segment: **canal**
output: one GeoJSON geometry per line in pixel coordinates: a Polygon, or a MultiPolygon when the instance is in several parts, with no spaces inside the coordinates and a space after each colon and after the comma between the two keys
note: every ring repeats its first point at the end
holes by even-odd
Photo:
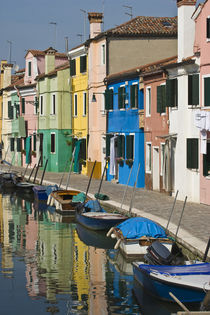
{"type": "Polygon", "coordinates": [[[132,271],[132,265],[126,261],[119,252],[113,249],[113,240],[106,238],[104,233],[98,233],[89,231],[75,223],[72,218],[61,216],[51,208],[47,209],[28,198],[23,199],[14,192],[0,194],[0,271],[0,314],[31,314],[95,314],[171,314],[181,309],[176,304],[162,303],[149,295],[133,280],[132,271]]]}

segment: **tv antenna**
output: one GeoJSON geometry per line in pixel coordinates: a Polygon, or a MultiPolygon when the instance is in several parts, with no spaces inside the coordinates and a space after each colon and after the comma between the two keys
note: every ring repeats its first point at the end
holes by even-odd
{"type": "Polygon", "coordinates": [[[9,56],[8,60],[9,58],[9,62],[11,65],[11,61],[12,49],[12,41],[8,40],[7,41],[9,45],[9,56]]]}
{"type": "Polygon", "coordinates": [[[123,5],[123,7],[128,9],[131,11],[129,12],[125,12],[125,14],[129,15],[132,20],[133,16],[132,11],[133,8],[131,6],[123,5]]]}
{"type": "Polygon", "coordinates": [[[56,39],[57,27],[57,23],[55,22],[51,22],[48,24],[50,24],[55,26],[55,30],[53,31],[55,31],[54,36],[54,47],[56,50],[56,39]]]}
{"type": "Polygon", "coordinates": [[[86,39],[86,17],[87,11],[82,9],[79,10],[84,13],[84,42],[86,39]]]}

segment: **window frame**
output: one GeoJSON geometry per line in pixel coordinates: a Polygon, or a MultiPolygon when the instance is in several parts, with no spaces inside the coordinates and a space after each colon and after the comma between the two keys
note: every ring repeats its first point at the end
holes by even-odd
{"type": "Polygon", "coordinates": [[[51,144],[50,149],[50,153],[52,154],[56,154],[56,141],[55,140],[56,136],[55,132],[51,132],[50,136],[51,134],[51,138],[49,139],[51,139],[51,143],[49,144],[51,144]],[[52,138],[54,138],[54,143],[52,142],[52,138]],[[54,147],[54,151],[52,151],[53,145],[54,147]]]}
{"type": "Polygon", "coordinates": [[[38,113],[38,106],[35,104],[38,102],[38,98],[36,95],[34,98],[34,114],[37,115],[38,113]]]}
{"type": "Polygon", "coordinates": [[[150,142],[146,142],[146,170],[145,170],[147,174],[151,174],[152,172],[152,143],[150,142]]]}
{"type": "Polygon", "coordinates": [[[32,62],[30,61],[28,61],[28,77],[31,77],[32,75],[32,62]]]}
{"type": "Polygon", "coordinates": [[[151,117],[151,104],[152,90],[151,86],[147,86],[146,89],[146,117],[151,117]]]}
{"type": "Polygon", "coordinates": [[[40,95],[40,116],[44,116],[44,95],[40,95]]]}
{"type": "Polygon", "coordinates": [[[186,138],[186,168],[192,170],[198,170],[199,168],[199,139],[197,138],[186,138]],[[194,153],[195,151],[196,155],[194,153]]]}
{"type": "Polygon", "coordinates": [[[56,94],[54,93],[52,94],[51,103],[51,115],[56,115],[56,94]]]}
{"type": "Polygon", "coordinates": [[[74,95],[74,115],[72,116],[77,117],[78,117],[78,95],[76,92],[74,95]]]}
{"type": "Polygon", "coordinates": [[[126,87],[124,83],[122,86],[121,84],[119,88],[118,86],[118,110],[125,110],[126,106],[126,87]],[[120,105],[121,98],[119,97],[122,97],[122,107],[120,107],[121,103],[120,105]],[[119,93],[120,89],[122,89],[123,93],[121,95],[120,92],[119,93]]]}
{"type": "MultiPolygon", "coordinates": [[[[210,81],[210,76],[208,73],[207,75],[203,75],[202,80],[202,84],[203,88],[202,89],[202,93],[203,107],[208,109],[209,107],[210,109],[210,97],[209,100],[209,104],[207,105],[205,105],[205,80],[208,79],[209,83],[210,81]]],[[[210,87],[210,83],[209,84],[209,89],[210,87]]]]}
{"type": "Polygon", "coordinates": [[[85,117],[87,114],[87,92],[83,92],[83,116],[85,117]]]}
{"type": "Polygon", "coordinates": [[[164,164],[165,148],[166,144],[165,142],[161,142],[160,145],[160,160],[161,158],[160,165],[160,175],[163,176],[164,172],[164,164]]]}
{"type": "Polygon", "coordinates": [[[200,77],[198,73],[194,73],[192,74],[188,74],[188,105],[191,106],[199,106],[200,96],[200,77]],[[195,78],[198,78],[198,80],[196,83],[195,78]]]}
{"type": "Polygon", "coordinates": [[[75,59],[71,59],[70,62],[70,76],[75,76],[76,74],[76,59],[74,58],[75,59]]]}
{"type": "Polygon", "coordinates": [[[135,133],[128,133],[130,134],[126,134],[125,137],[125,151],[126,159],[130,159],[134,160],[135,154],[135,133]],[[132,146],[132,150],[131,154],[132,152],[131,156],[129,156],[128,151],[128,141],[129,143],[128,139],[127,141],[128,137],[132,137],[133,141],[132,146]]]}
{"type": "Polygon", "coordinates": [[[133,82],[131,86],[130,84],[130,108],[133,109],[137,109],[139,106],[139,86],[137,82],[134,82],[134,84],[133,82]],[[135,87],[134,94],[134,106],[132,106],[132,98],[133,100],[132,93],[132,88],[135,87]]]}

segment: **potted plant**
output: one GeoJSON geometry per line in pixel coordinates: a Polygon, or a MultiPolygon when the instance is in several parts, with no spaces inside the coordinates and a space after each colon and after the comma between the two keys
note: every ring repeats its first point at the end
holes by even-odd
{"type": "Polygon", "coordinates": [[[117,164],[120,164],[118,165],[123,166],[124,160],[124,158],[122,157],[117,157],[116,160],[117,164]]]}
{"type": "Polygon", "coordinates": [[[36,157],[36,151],[31,151],[31,156],[36,157]]]}
{"type": "Polygon", "coordinates": [[[125,164],[126,162],[126,166],[127,164],[130,168],[133,164],[133,159],[126,159],[125,164]]]}
{"type": "Polygon", "coordinates": [[[71,146],[72,142],[71,140],[66,140],[67,145],[70,146],[71,146]]]}
{"type": "Polygon", "coordinates": [[[22,149],[21,152],[23,155],[26,155],[26,150],[24,149],[22,149]]]}
{"type": "Polygon", "coordinates": [[[86,161],[84,159],[80,159],[79,161],[79,165],[80,164],[84,166],[86,166],[86,161]]]}

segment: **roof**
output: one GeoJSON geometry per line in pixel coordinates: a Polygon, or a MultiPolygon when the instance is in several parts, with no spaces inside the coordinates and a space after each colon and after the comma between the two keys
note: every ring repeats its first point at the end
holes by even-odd
{"type": "Polygon", "coordinates": [[[56,75],[58,71],[64,70],[69,68],[70,66],[69,61],[68,61],[63,64],[58,66],[52,71],[47,74],[43,73],[37,76],[36,79],[36,80],[43,79],[43,78],[52,76],[56,75]]]}
{"type": "Polygon", "coordinates": [[[142,75],[140,76],[145,75],[149,73],[153,73],[157,71],[163,71],[162,67],[171,64],[175,64],[177,61],[177,56],[173,56],[173,57],[166,58],[158,61],[137,67],[121,72],[113,74],[110,75],[105,78],[105,81],[110,82],[119,79],[132,77],[142,75]]]}
{"type": "Polygon", "coordinates": [[[159,17],[141,16],[137,16],[137,17],[125,23],[101,33],[95,37],[89,40],[89,41],[98,39],[104,36],[117,37],[155,37],[177,37],[177,17],[159,17]]]}
{"type": "Polygon", "coordinates": [[[11,80],[11,84],[5,88],[3,89],[6,90],[10,90],[14,88],[14,86],[19,86],[23,84],[24,84],[24,74],[20,74],[22,75],[12,75],[11,80]]]}
{"type": "MultiPolygon", "coordinates": [[[[35,57],[38,56],[45,56],[45,55],[49,48],[43,51],[41,50],[30,49],[28,50],[25,56],[26,57],[29,52],[35,57]]],[[[67,57],[66,53],[61,53],[55,52],[55,56],[62,58],[67,57]]]]}

